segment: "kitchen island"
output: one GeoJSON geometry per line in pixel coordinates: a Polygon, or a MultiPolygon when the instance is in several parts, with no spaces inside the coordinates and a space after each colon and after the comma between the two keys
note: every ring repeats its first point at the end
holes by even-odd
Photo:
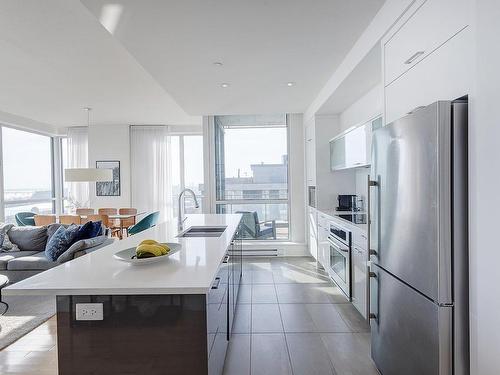
{"type": "Polygon", "coordinates": [[[201,237],[179,238],[175,222],[167,222],[17,283],[2,290],[3,295],[53,295],[57,302],[57,338],[59,374],[221,374],[232,325],[242,270],[241,244],[236,240],[241,215],[189,215],[183,228],[214,226],[227,228],[219,237],[201,237]],[[143,239],[153,239],[159,242],[175,242],[183,246],[179,252],[160,262],[137,266],[116,260],[113,256],[116,252],[138,245],[143,239]]]}

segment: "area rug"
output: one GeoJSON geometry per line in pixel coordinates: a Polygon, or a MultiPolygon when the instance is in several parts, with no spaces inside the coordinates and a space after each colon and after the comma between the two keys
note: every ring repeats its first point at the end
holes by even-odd
{"type": "MultiPolygon", "coordinates": [[[[56,307],[55,304],[55,298],[52,296],[2,296],[2,300],[9,304],[9,309],[6,314],[0,317],[0,349],[6,347],[38,326],[46,321],[55,314],[56,307]]],[[[0,306],[0,313],[4,311],[4,306],[0,306]]]]}

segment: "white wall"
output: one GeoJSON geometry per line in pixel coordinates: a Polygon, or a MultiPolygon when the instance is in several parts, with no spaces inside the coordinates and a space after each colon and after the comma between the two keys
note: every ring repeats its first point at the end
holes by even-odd
{"type": "Polygon", "coordinates": [[[382,84],[378,84],[343,111],[340,115],[340,131],[343,131],[352,126],[360,124],[382,114],[383,108],[383,91],[382,84]]]}
{"type": "Polygon", "coordinates": [[[315,115],[316,160],[316,176],[317,198],[317,207],[321,210],[328,210],[332,209],[337,205],[337,194],[352,194],[354,187],[354,176],[348,171],[340,171],[332,172],[330,168],[330,147],[329,140],[340,133],[340,121],[338,115],[315,115]]]}
{"type": "Polygon", "coordinates": [[[95,194],[95,183],[90,183],[90,197],[91,207],[95,208],[104,207],[112,207],[116,208],[125,207],[130,207],[131,202],[130,185],[130,140],[129,125],[90,125],[88,133],[88,143],[89,167],[95,167],[97,161],[105,161],[120,160],[121,195],[116,197],[97,197],[95,194]]]}
{"type": "Polygon", "coordinates": [[[492,0],[475,0],[476,8],[474,26],[476,30],[476,46],[470,50],[476,56],[475,83],[470,100],[469,153],[470,237],[471,345],[471,374],[476,375],[500,374],[500,285],[498,261],[500,253],[500,244],[498,237],[500,226],[498,215],[500,211],[500,175],[499,171],[500,119],[498,108],[500,81],[499,69],[500,65],[500,2],[492,0]]]}
{"type": "MultiPolygon", "coordinates": [[[[306,208],[306,202],[304,184],[305,178],[304,159],[303,123],[303,114],[291,114],[288,116],[289,122],[289,176],[290,222],[290,240],[298,244],[303,245],[303,250],[305,253],[305,248],[306,238],[305,234],[306,216],[305,212],[306,208]]],[[[296,253],[299,249],[294,248],[296,253]]]]}

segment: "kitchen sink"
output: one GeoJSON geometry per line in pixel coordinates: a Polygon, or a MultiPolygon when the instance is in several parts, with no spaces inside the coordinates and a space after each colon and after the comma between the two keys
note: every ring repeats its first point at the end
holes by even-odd
{"type": "Polygon", "coordinates": [[[220,237],[225,230],[226,230],[227,226],[192,226],[179,234],[177,237],[220,237]]]}

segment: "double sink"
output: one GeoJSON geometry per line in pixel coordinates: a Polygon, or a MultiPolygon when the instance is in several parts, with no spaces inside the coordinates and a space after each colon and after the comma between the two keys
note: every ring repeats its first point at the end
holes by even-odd
{"type": "Polygon", "coordinates": [[[192,237],[220,237],[223,233],[226,230],[227,226],[191,226],[185,230],[180,233],[177,237],[181,238],[192,237]]]}

